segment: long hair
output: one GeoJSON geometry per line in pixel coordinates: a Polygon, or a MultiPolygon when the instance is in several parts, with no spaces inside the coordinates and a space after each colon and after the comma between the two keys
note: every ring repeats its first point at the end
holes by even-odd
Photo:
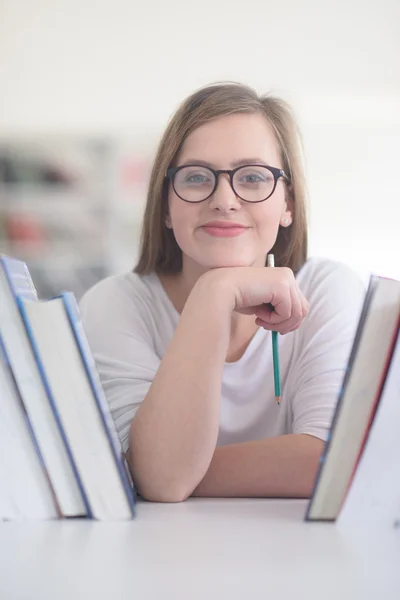
{"type": "Polygon", "coordinates": [[[182,268],[182,253],[176,241],[172,230],[166,227],[165,223],[168,210],[168,191],[169,181],[165,178],[166,170],[174,164],[184,141],[196,128],[219,117],[237,113],[262,114],[273,128],[280,151],[283,169],[289,177],[288,198],[292,212],[292,224],[288,227],[279,227],[277,238],[271,251],[275,257],[275,266],[290,267],[296,274],[307,259],[307,236],[306,189],[302,159],[300,134],[290,108],[286,102],[279,98],[268,95],[258,96],[254,90],[242,84],[228,82],[210,85],[195,92],[182,103],[170,121],[158,147],[151,173],[141,235],[139,259],[134,271],[140,274],[147,274],[154,271],[161,274],[168,274],[180,272],[182,268]]]}

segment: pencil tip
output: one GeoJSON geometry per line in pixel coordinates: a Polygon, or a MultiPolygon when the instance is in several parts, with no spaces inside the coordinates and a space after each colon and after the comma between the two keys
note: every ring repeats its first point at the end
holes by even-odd
{"type": "Polygon", "coordinates": [[[276,396],[275,398],[278,405],[280,405],[281,398],[280,396],[276,396]]]}

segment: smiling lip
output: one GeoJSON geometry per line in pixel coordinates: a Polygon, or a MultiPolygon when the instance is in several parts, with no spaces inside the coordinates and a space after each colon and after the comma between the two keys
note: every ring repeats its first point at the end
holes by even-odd
{"type": "Polygon", "coordinates": [[[205,224],[202,228],[206,233],[212,236],[219,237],[234,237],[243,234],[249,227],[243,225],[238,223],[230,222],[214,221],[205,224]]]}

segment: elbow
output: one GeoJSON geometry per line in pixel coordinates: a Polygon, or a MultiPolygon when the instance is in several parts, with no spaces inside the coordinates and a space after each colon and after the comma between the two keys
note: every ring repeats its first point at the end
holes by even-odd
{"type": "Polygon", "coordinates": [[[321,457],[324,449],[325,442],[319,438],[306,434],[301,434],[306,444],[304,451],[304,456],[303,477],[299,492],[299,497],[306,498],[310,498],[312,495],[319,469],[321,457]]]}
{"type": "Polygon", "coordinates": [[[138,493],[143,499],[150,502],[167,503],[178,503],[183,502],[191,496],[197,484],[197,482],[194,477],[193,469],[183,472],[175,466],[167,465],[161,460],[159,456],[149,456],[150,453],[134,445],[133,438],[127,452],[127,459],[135,486],[138,493]]]}
{"type": "Polygon", "coordinates": [[[185,501],[193,492],[193,489],[183,481],[170,478],[161,477],[155,474],[149,475],[149,465],[147,464],[145,469],[135,468],[132,454],[128,452],[127,458],[137,492],[143,499],[150,502],[169,503],[177,503],[185,501]]]}
{"type": "Polygon", "coordinates": [[[167,503],[178,503],[183,502],[188,499],[192,492],[192,491],[181,485],[175,484],[156,485],[142,483],[142,485],[138,485],[138,492],[143,499],[150,502],[167,503]]]}

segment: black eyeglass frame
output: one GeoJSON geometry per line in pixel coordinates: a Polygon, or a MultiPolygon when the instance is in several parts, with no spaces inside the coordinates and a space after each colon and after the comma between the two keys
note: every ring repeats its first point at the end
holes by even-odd
{"type": "Polygon", "coordinates": [[[165,174],[165,178],[169,179],[172,183],[174,191],[181,200],[191,204],[204,202],[212,196],[218,187],[219,178],[220,174],[229,174],[230,185],[235,195],[242,201],[252,204],[263,202],[272,196],[276,188],[279,178],[283,178],[289,183],[290,179],[282,169],[261,164],[246,164],[239,166],[234,169],[222,169],[216,170],[208,166],[197,164],[188,164],[180,166],[168,168],[165,174]],[[235,189],[233,183],[233,178],[237,171],[247,167],[261,167],[265,168],[271,172],[274,178],[274,185],[270,194],[261,200],[253,201],[242,198],[235,189]],[[211,193],[205,198],[201,200],[191,201],[186,199],[179,195],[175,187],[175,175],[181,170],[188,167],[197,167],[206,168],[214,174],[215,180],[215,184],[211,193]]]}

